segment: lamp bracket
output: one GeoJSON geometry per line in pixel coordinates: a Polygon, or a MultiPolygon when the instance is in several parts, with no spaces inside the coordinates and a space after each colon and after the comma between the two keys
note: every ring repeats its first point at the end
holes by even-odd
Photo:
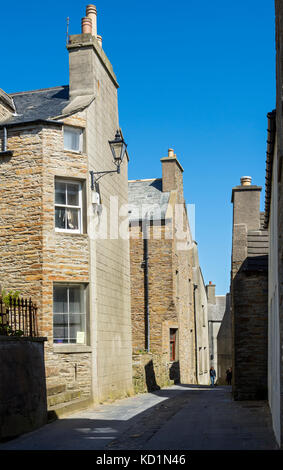
{"type": "Polygon", "coordinates": [[[105,171],[95,172],[91,170],[90,172],[91,178],[91,189],[94,190],[95,188],[95,183],[97,183],[99,179],[103,177],[104,175],[114,173],[120,173],[120,166],[118,166],[116,170],[111,170],[105,171]],[[94,176],[97,175],[98,175],[98,177],[94,176]]]}

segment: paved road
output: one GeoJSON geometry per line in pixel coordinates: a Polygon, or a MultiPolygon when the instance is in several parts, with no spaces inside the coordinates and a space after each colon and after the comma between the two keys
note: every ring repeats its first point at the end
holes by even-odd
{"type": "Polygon", "coordinates": [[[158,391],[116,401],[110,404],[99,405],[92,409],[75,414],[47,425],[35,431],[0,445],[0,451],[5,449],[18,450],[126,450],[130,449],[157,450],[269,450],[277,448],[272,430],[269,410],[266,402],[233,402],[230,387],[186,386],[179,385],[158,391]]]}

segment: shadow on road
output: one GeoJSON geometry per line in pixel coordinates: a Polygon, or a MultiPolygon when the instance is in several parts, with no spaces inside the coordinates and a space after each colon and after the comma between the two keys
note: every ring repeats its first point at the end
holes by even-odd
{"type": "Polygon", "coordinates": [[[221,439],[221,433],[227,435],[231,434],[231,441],[236,449],[274,449],[276,448],[266,403],[261,401],[256,409],[243,406],[239,402],[235,403],[231,398],[230,387],[225,386],[213,387],[202,385],[179,385],[168,389],[157,390],[149,394],[145,394],[117,401],[111,404],[102,405],[67,418],[53,422],[34,432],[20,437],[4,444],[0,445],[0,450],[10,449],[41,450],[88,450],[142,449],[146,448],[155,449],[199,449],[212,448],[223,450],[229,447],[229,441],[221,439]],[[172,424],[174,432],[166,431],[166,427],[172,424]],[[159,433],[163,430],[163,436],[158,440],[159,433]],[[214,442],[212,436],[217,435],[218,439],[214,442]]]}

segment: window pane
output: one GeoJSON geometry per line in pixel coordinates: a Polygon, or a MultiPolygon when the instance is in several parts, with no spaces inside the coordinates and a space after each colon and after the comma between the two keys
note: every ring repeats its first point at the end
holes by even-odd
{"type": "Polygon", "coordinates": [[[54,286],[53,293],[53,311],[56,315],[58,313],[65,314],[63,313],[68,313],[68,298],[67,287],[61,286],[54,286]]]}
{"type": "Polygon", "coordinates": [[[78,184],[74,184],[68,183],[67,186],[67,205],[70,205],[79,206],[79,186],[78,184]]]}
{"type": "Polygon", "coordinates": [[[66,184],[61,182],[55,182],[55,204],[66,204],[66,184]]]}
{"type": "Polygon", "coordinates": [[[80,140],[81,130],[76,129],[64,128],[64,148],[68,150],[80,151],[80,140]]]}
{"type": "Polygon", "coordinates": [[[171,341],[175,341],[176,334],[176,330],[174,329],[170,329],[170,339],[171,341]]]}
{"type": "Polygon", "coordinates": [[[74,313],[77,314],[82,313],[84,312],[83,291],[81,287],[73,287],[69,288],[69,310],[70,314],[74,313]]]}
{"type": "Polygon", "coordinates": [[[53,329],[53,334],[54,342],[57,343],[67,343],[68,341],[68,315],[54,314],[53,329]]]}
{"type": "Polygon", "coordinates": [[[71,342],[77,342],[77,333],[80,332],[81,334],[81,332],[85,333],[85,315],[83,314],[73,314],[69,316],[70,326],[70,336],[71,342]]]}
{"type": "Polygon", "coordinates": [[[173,361],[175,359],[174,354],[174,344],[172,343],[170,343],[170,360],[173,361]]]}
{"type": "Polygon", "coordinates": [[[55,207],[55,226],[56,228],[65,229],[66,227],[66,210],[65,208],[55,207]]]}
{"type": "Polygon", "coordinates": [[[79,209],[67,209],[67,229],[74,230],[78,230],[79,228],[79,209]]]}
{"type": "Polygon", "coordinates": [[[85,290],[83,285],[76,285],[72,286],[68,285],[54,285],[53,296],[53,329],[54,343],[75,343],[86,344],[86,317],[84,295],[85,290]]]}

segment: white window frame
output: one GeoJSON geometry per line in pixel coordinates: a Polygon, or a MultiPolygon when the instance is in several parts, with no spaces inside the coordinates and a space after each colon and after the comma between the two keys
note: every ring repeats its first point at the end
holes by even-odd
{"type": "MultiPolygon", "coordinates": [[[[59,228],[55,226],[55,232],[72,233],[81,234],[82,232],[83,223],[82,218],[82,184],[80,181],[76,180],[67,179],[63,179],[55,177],[54,188],[54,224],[56,224],[55,210],[57,206],[58,207],[69,209],[67,208],[74,209],[79,209],[78,224],[79,225],[78,229],[63,228],[59,228]],[[56,196],[56,184],[57,182],[66,184],[66,189],[68,184],[73,184],[78,185],[79,201],[79,205],[77,206],[65,204],[57,204],[55,200],[56,196]]],[[[67,202],[67,197],[66,200],[67,202]]]]}
{"type": "Polygon", "coordinates": [[[83,149],[83,129],[81,128],[70,126],[67,125],[63,127],[63,140],[64,150],[73,152],[78,153],[82,153],[83,149]],[[71,132],[79,135],[79,149],[77,150],[78,149],[69,148],[65,146],[65,131],[71,132]]]}
{"type": "MultiPolygon", "coordinates": [[[[87,316],[86,301],[86,285],[81,283],[54,283],[53,286],[53,294],[56,287],[62,287],[67,289],[68,307],[68,313],[62,313],[58,312],[54,313],[54,305],[53,308],[53,330],[54,328],[54,315],[67,315],[68,321],[68,335],[67,342],[62,342],[62,343],[54,341],[54,333],[53,336],[53,344],[58,345],[63,345],[72,344],[70,345],[78,344],[87,345],[88,318],[87,316]],[[82,295],[84,315],[84,331],[85,339],[84,343],[70,342],[70,328],[69,295],[69,289],[76,287],[80,288],[82,295]]],[[[71,314],[74,315],[74,313],[71,314]]]]}

